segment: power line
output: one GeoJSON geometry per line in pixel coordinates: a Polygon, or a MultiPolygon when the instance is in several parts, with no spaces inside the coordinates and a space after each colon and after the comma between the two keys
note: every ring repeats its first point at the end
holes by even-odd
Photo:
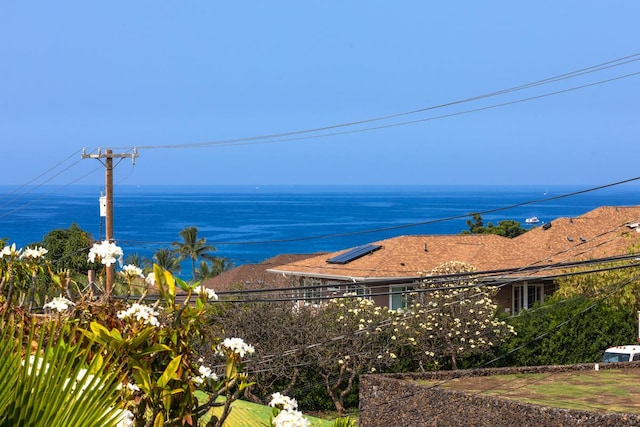
{"type": "Polygon", "coordinates": [[[391,119],[429,111],[497,96],[584,75],[627,64],[640,60],[640,52],[585,68],[514,87],[450,102],[399,113],[367,119],[326,126],[294,131],[250,137],[205,142],[163,145],[138,145],[137,149],[172,149],[206,147],[229,145],[241,145],[261,143],[269,143],[330,136],[375,130],[391,127],[408,125],[424,121],[438,119],[510,105],[590,87],[638,75],[640,72],[632,73],[583,85],[518,100],[441,116],[364,129],[299,138],[288,138],[295,136],[321,132],[391,119]]]}

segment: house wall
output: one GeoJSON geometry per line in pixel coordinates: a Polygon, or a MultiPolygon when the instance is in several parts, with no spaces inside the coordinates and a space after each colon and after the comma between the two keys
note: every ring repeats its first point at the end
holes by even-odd
{"type": "Polygon", "coordinates": [[[390,299],[389,294],[390,290],[390,286],[378,286],[374,287],[371,287],[371,297],[377,306],[382,307],[389,307],[390,299]]]}
{"type": "MultiPolygon", "coordinates": [[[[640,415],[619,413],[602,413],[554,408],[528,404],[492,396],[463,392],[421,384],[420,380],[443,380],[462,377],[522,373],[545,373],[575,370],[594,370],[594,364],[581,364],[581,365],[464,370],[401,374],[365,375],[360,377],[360,427],[381,427],[392,426],[415,427],[436,426],[463,427],[509,427],[513,426],[544,427],[570,427],[574,426],[589,427],[640,426],[640,415]]],[[[640,368],[640,362],[599,364],[600,369],[620,369],[622,366],[640,368]]]]}

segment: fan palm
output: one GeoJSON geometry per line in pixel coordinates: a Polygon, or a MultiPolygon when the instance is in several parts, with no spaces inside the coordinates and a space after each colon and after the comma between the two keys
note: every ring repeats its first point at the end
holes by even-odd
{"type": "Polygon", "coordinates": [[[5,319],[0,319],[0,340],[3,344],[0,354],[0,426],[88,426],[115,426],[122,421],[123,412],[115,407],[118,395],[119,373],[109,369],[107,363],[99,356],[90,357],[87,348],[88,341],[74,331],[56,334],[53,324],[45,326],[31,325],[29,337],[25,341],[24,326],[15,324],[5,319]],[[33,343],[35,351],[29,356],[29,350],[22,347],[22,342],[33,343]],[[70,345],[72,335],[81,337],[70,345]]]}

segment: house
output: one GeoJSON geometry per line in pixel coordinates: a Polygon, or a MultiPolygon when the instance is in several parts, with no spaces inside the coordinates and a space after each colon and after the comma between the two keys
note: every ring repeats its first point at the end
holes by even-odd
{"type": "Polygon", "coordinates": [[[320,255],[316,254],[281,254],[267,259],[260,263],[254,264],[244,264],[232,269],[225,271],[217,276],[204,280],[201,284],[207,288],[215,290],[218,295],[223,295],[230,292],[238,290],[252,290],[282,288],[297,286],[297,280],[281,275],[274,275],[267,272],[268,269],[279,265],[296,262],[300,262],[308,258],[320,255]]]}
{"type": "Polygon", "coordinates": [[[575,218],[560,218],[537,227],[513,239],[488,234],[474,235],[410,235],[400,236],[333,253],[320,255],[268,268],[268,272],[296,280],[297,285],[310,290],[304,293],[305,300],[312,301],[332,292],[354,292],[373,299],[378,305],[398,309],[405,304],[404,294],[435,268],[449,261],[459,261],[473,266],[477,272],[492,272],[482,277],[490,283],[500,284],[495,301],[508,312],[516,313],[531,306],[556,290],[553,276],[559,272],[551,270],[552,266],[559,263],[565,264],[628,254],[631,247],[640,243],[640,206],[634,207],[602,207],[575,218]]]}

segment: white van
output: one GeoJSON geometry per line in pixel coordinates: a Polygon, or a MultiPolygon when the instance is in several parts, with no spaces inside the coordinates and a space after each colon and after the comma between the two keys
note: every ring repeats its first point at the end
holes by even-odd
{"type": "Polygon", "coordinates": [[[608,348],[605,352],[602,359],[602,363],[620,362],[624,362],[635,361],[640,360],[640,345],[622,345],[624,346],[619,346],[608,348]]]}

